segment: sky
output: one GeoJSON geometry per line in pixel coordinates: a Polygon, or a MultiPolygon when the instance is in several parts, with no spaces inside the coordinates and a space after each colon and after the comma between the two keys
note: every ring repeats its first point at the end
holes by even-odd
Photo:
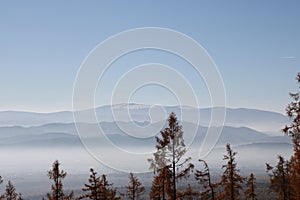
{"type": "MultiPolygon", "coordinates": [[[[29,1],[10,1],[0,0],[0,110],[15,110],[41,112],[50,112],[66,110],[72,110],[72,100],[73,88],[80,66],[94,48],[100,43],[111,36],[130,29],[146,27],[161,27],[175,30],[187,35],[204,47],[217,66],[223,81],[226,93],[226,103],[228,107],[236,107],[255,108],[283,113],[286,106],[290,101],[288,93],[299,90],[295,78],[300,69],[300,1],[294,1],[162,1],[29,1]]],[[[199,107],[210,107],[210,96],[204,81],[200,76],[196,77],[188,64],[167,52],[146,50],[124,56],[113,65],[99,84],[95,93],[95,101],[97,105],[103,105],[110,104],[111,91],[120,77],[134,66],[152,62],[169,65],[183,74],[193,87],[200,101],[199,107]]],[[[140,88],[131,95],[130,102],[150,104],[174,104],[178,102],[170,90],[155,85],[151,85],[140,88]]]]}

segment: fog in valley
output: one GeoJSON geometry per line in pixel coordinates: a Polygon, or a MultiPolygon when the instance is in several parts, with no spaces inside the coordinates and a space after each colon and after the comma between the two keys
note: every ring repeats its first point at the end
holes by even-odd
{"type": "MultiPolygon", "coordinates": [[[[99,124],[80,122],[76,125],[86,132],[78,134],[75,123],[68,122],[68,117],[59,119],[63,122],[53,122],[46,113],[44,117],[49,123],[36,125],[32,120],[26,127],[16,111],[13,117],[7,119],[7,124],[0,128],[1,145],[0,166],[1,176],[6,180],[12,180],[19,191],[26,195],[36,194],[40,195],[46,193],[49,189],[50,183],[47,176],[47,172],[55,160],[60,160],[62,168],[68,173],[63,186],[67,189],[79,190],[87,180],[90,167],[94,168],[100,174],[108,174],[115,186],[122,187],[128,183],[128,172],[137,173],[146,186],[150,186],[153,174],[149,169],[149,163],[147,159],[152,157],[156,143],[155,136],[167,125],[165,121],[157,121],[150,124],[143,118],[133,123],[141,128],[148,127],[149,134],[144,132],[139,135],[126,132],[131,127],[133,122],[127,121],[114,122],[108,118],[99,124]],[[92,133],[101,126],[104,135],[92,133]],[[14,121],[15,125],[11,126],[14,121]]],[[[224,127],[208,127],[203,124],[198,125],[187,121],[180,122],[183,127],[184,137],[187,148],[187,157],[192,157],[192,161],[197,167],[199,164],[198,159],[204,159],[209,165],[213,174],[222,174],[223,156],[226,152],[225,145],[230,143],[234,151],[238,151],[237,158],[238,166],[242,174],[256,173],[259,177],[268,178],[265,169],[265,163],[275,164],[279,154],[288,159],[292,154],[293,148],[290,138],[282,134],[279,129],[276,133],[273,126],[282,127],[288,119],[281,114],[248,109],[244,110],[229,110],[239,116],[245,116],[252,119],[252,128],[245,127],[245,118],[237,117],[231,114],[224,127]],[[214,140],[205,140],[208,128],[212,130],[214,140]],[[262,119],[271,124],[266,123],[263,131],[259,123],[262,119]],[[268,118],[273,115],[272,121],[268,118]]],[[[147,111],[142,111],[136,107],[131,109],[132,113],[140,113],[136,117],[147,111]]],[[[6,113],[0,113],[0,117],[6,113]]],[[[205,122],[204,113],[202,117],[205,122]]],[[[33,115],[35,113],[27,113],[33,115]]]]}

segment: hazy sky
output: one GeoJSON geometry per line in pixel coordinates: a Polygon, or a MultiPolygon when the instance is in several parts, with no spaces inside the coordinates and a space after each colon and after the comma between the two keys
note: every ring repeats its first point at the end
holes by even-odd
{"type": "MultiPolygon", "coordinates": [[[[232,107],[248,107],[283,112],[289,100],[288,92],[297,90],[295,79],[296,74],[300,69],[300,1],[184,1],[180,2],[170,1],[43,1],[4,1],[0,2],[0,77],[0,110],[21,110],[45,112],[72,109],[72,95],[75,78],[81,64],[91,50],[98,44],[110,36],[129,29],[143,27],[162,27],[177,30],[193,38],[205,48],[217,65],[225,84],[227,99],[227,106],[232,107]]],[[[146,51],[126,58],[107,75],[105,86],[106,90],[110,90],[114,84],[114,80],[133,65],[151,62],[160,62],[164,61],[171,66],[181,62],[176,58],[168,54],[146,51]],[[128,65],[123,70],[119,70],[124,64],[128,65]]],[[[168,92],[155,86],[138,90],[131,100],[140,103],[152,103],[173,104],[174,100],[168,92]]],[[[201,78],[197,81],[185,66],[180,69],[191,82],[199,96],[207,92],[201,78]]],[[[96,95],[97,104],[109,104],[107,93],[96,95]]],[[[200,103],[201,107],[209,106],[209,99],[206,93],[200,103]]]]}

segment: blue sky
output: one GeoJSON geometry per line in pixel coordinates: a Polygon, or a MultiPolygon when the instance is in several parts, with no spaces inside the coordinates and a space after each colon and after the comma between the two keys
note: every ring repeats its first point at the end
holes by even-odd
{"type": "MultiPolygon", "coordinates": [[[[20,110],[46,112],[72,109],[72,95],[75,78],[81,64],[91,50],[101,42],[110,36],[129,29],[143,27],[162,27],[177,30],[193,38],[205,48],[217,65],[225,84],[227,99],[227,106],[232,107],[246,107],[277,111],[283,113],[286,106],[289,102],[288,92],[297,90],[295,79],[296,74],[300,69],[300,1],[188,1],[184,2],[174,1],[0,1],[0,90],[1,94],[0,103],[0,110],[20,110]]],[[[147,88],[136,95],[134,100],[140,103],[159,103],[166,104],[175,102],[168,95],[167,91],[160,91],[160,99],[154,91],[158,88],[147,88]]],[[[136,58],[142,59],[137,64],[154,60],[158,62],[164,60],[171,65],[178,61],[171,56],[152,52],[143,52],[135,56],[131,57],[133,64],[136,58]]],[[[199,82],[191,81],[200,95],[207,90],[199,78],[199,82]]],[[[104,94],[97,94],[96,99],[100,105],[110,103],[104,94]]],[[[204,97],[200,107],[209,106],[208,98],[204,97]]],[[[193,79],[192,74],[187,71],[187,78],[193,79]]],[[[119,72],[117,67],[111,74],[119,72]]],[[[114,85],[111,81],[107,85],[114,85]]]]}

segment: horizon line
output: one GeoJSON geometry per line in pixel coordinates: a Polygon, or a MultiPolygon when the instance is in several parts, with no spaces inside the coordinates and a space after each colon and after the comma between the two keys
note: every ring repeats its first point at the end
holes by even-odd
{"type": "MultiPolygon", "coordinates": [[[[150,105],[152,104],[133,103],[120,103],[116,104],[110,104],[98,105],[94,108],[84,109],[78,111],[83,111],[91,109],[96,109],[102,107],[114,106],[127,105],[132,105],[151,106],[173,107],[177,106],[184,107],[188,107],[196,109],[206,109],[217,108],[236,109],[244,109],[257,110],[271,112],[277,113],[285,115],[285,112],[280,112],[276,110],[271,110],[254,107],[248,107],[236,106],[231,107],[229,106],[223,107],[223,106],[203,107],[195,107],[187,105],[180,105],[176,104],[172,105],[164,105],[156,104],[150,105]]],[[[61,113],[66,112],[75,112],[72,110],[67,110],[69,109],[61,110],[43,111],[31,110],[23,109],[15,110],[11,109],[1,110],[0,108],[0,112],[19,112],[26,113],[45,114],[61,113]]]]}

